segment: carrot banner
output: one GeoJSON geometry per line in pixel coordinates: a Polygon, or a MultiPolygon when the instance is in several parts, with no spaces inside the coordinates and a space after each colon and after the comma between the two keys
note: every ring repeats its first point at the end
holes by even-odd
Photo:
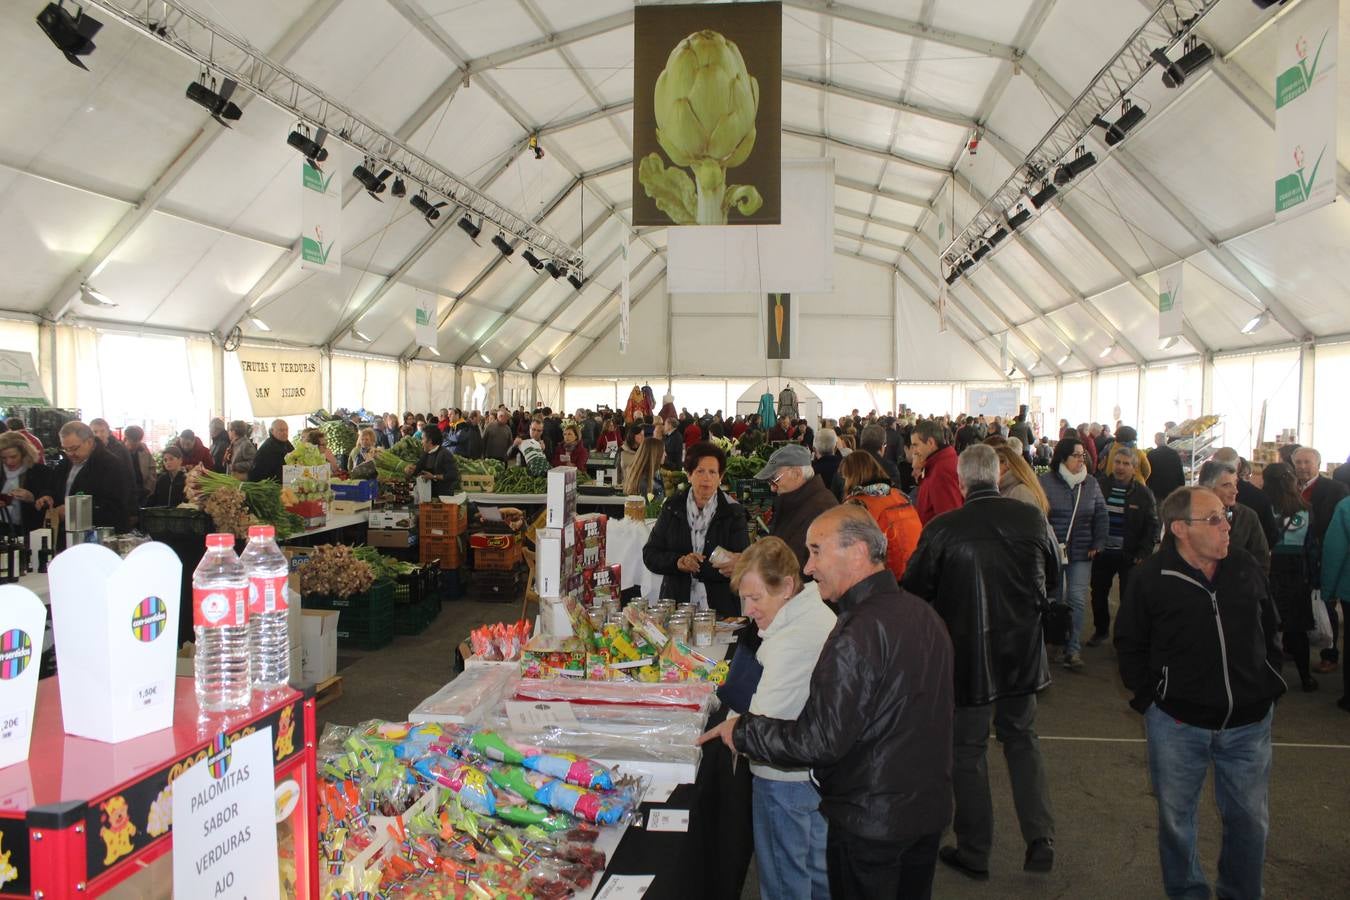
{"type": "Polygon", "coordinates": [[[791,297],[790,293],[768,293],[767,298],[767,313],[766,317],[767,329],[766,359],[791,359],[791,333],[791,297]]]}

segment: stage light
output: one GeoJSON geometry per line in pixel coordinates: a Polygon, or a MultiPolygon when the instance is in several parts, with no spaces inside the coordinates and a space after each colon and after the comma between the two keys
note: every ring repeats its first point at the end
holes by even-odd
{"type": "Polygon", "coordinates": [[[265,332],[269,332],[272,330],[268,324],[259,317],[254,316],[247,319],[255,330],[265,332]]]}
{"type": "Polygon", "coordinates": [[[1109,146],[1113,146],[1124,140],[1126,134],[1144,120],[1146,114],[1142,107],[1135,105],[1127,100],[1123,102],[1122,112],[1115,122],[1108,124],[1099,116],[1095,121],[1105,129],[1105,143],[1109,146]]]}
{"type": "Polygon", "coordinates": [[[309,136],[307,127],[301,126],[288,134],[287,144],[301,152],[312,167],[321,171],[320,163],[324,162],[328,157],[328,150],[322,146],[327,134],[326,129],[318,129],[313,140],[309,136]]]}
{"type": "Polygon", "coordinates": [[[502,234],[493,237],[491,242],[499,251],[505,257],[509,257],[513,254],[514,249],[502,234]]]}
{"type": "Polygon", "coordinates": [[[579,273],[574,272],[566,277],[571,285],[578,291],[582,289],[585,283],[585,277],[579,273]]]}
{"type": "Polygon", "coordinates": [[[406,185],[404,181],[401,177],[395,177],[391,190],[391,194],[396,198],[402,198],[406,196],[406,185]]]}
{"type": "Polygon", "coordinates": [[[1024,207],[1020,207],[1018,211],[1012,215],[1007,217],[1007,222],[1009,227],[1014,230],[1020,227],[1032,218],[1032,212],[1024,207]]]}
{"type": "Polygon", "coordinates": [[[1031,203],[1038,209],[1042,208],[1058,193],[1058,189],[1047,180],[1042,182],[1041,188],[1037,193],[1030,196],[1031,203]]]}
{"type": "Polygon", "coordinates": [[[1067,184],[1096,164],[1096,156],[1091,152],[1082,152],[1081,146],[1079,154],[1069,161],[1060,165],[1055,172],[1054,179],[1056,184],[1062,186],[1067,184]]]}
{"type": "Polygon", "coordinates": [[[531,250],[527,249],[522,252],[522,259],[535,270],[539,270],[544,267],[544,263],[531,250]]]}
{"type": "Polygon", "coordinates": [[[1173,63],[1162,49],[1154,49],[1149,56],[1163,68],[1162,81],[1165,87],[1174,88],[1181,86],[1185,80],[1205,66],[1214,56],[1212,48],[1207,44],[1192,37],[1187,39],[1183,55],[1173,63]]]}
{"type": "Polygon", "coordinates": [[[963,274],[975,265],[975,260],[969,256],[967,256],[958,263],[957,270],[962,274],[963,274]]]}
{"type": "Polygon", "coordinates": [[[96,291],[86,283],[80,285],[80,294],[82,302],[88,305],[105,308],[112,308],[117,306],[118,304],[100,292],[96,291]]]}
{"type": "Polygon", "coordinates": [[[1001,226],[991,233],[987,239],[988,245],[991,249],[1007,237],[1008,233],[1008,229],[1001,226]]]}
{"type": "Polygon", "coordinates": [[[568,269],[566,263],[559,263],[555,260],[550,260],[544,264],[545,271],[554,279],[560,278],[567,274],[568,269]]]}
{"type": "Polygon", "coordinates": [[[185,92],[186,97],[209,111],[213,119],[223,126],[229,127],[227,121],[238,121],[242,115],[242,109],[229,99],[237,87],[237,83],[227,78],[223,80],[219,93],[214,90],[214,79],[210,88],[206,83],[207,74],[204,72],[201,79],[189,84],[185,92]]]}
{"type": "Polygon", "coordinates": [[[960,278],[961,274],[958,268],[953,267],[944,280],[948,286],[953,285],[960,278]]]}
{"type": "Polygon", "coordinates": [[[476,244],[478,244],[477,238],[481,232],[481,226],[476,224],[466,215],[461,218],[457,223],[458,227],[476,244]]]}
{"type": "Polygon", "coordinates": [[[36,22],[55,47],[60,50],[72,65],[88,70],[78,57],[91,55],[96,48],[92,39],[102,27],[102,23],[87,15],[81,7],[76,6],[77,12],[73,15],[64,8],[64,0],[56,3],[48,3],[36,17],[36,22]]]}
{"type": "Polygon", "coordinates": [[[984,243],[977,247],[972,253],[972,258],[974,262],[978,262],[984,258],[992,249],[988,243],[984,243]]]}
{"type": "Polygon", "coordinates": [[[1262,311],[1252,318],[1241,328],[1241,332],[1245,335],[1249,335],[1259,330],[1265,326],[1269,319],[1269,315],[1268,311],[1263,309],[1262,311]]]}
{"type": "Polygon", "coordinates": [[[423,216],[430,227],[440,215],[440,209],[447,204],[443,201],[433,204],[428,200],[426,190],[421,191],[409,199],[409,203],[423,216]]]}
{"type": "Polygon", "coordinates": [[[365,189],[370,196],[378,201],[383,202],[378,195],[386,189],[386,181],[392,173],[390,169],[386,168],[377,176],[366,164],[374,162],[368,159],[353,169],[353,176],[365,189]]]}

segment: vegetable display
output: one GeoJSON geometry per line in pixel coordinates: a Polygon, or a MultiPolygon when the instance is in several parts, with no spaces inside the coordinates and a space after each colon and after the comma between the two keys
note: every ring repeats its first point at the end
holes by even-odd
{"type": "Polygon", "coordinates": [[[370,566],[377,579],[385,579],[392,580],[400,576],[413,574],[418,571],[420,566],[382,554],[374,548],[367,545],[358,545],[351,548],[353,556],[370,566]]]}
{"type": "Polygon", "coordinates": [[[283,539],[304,530],[302,519],[284,510],[281,485],[272,480],[256,482],[241,482],[228,475],[212,472],[199,465],[188,472],[186,487],[186,495],[189,501],[198,502],[204,511],[211,515],[219,530],[246,537],[248,525],[258,522],[276,527],[277,538],[283,539]]]}
{"type": "Polygon", "coordinates": [[[655,84],[654,97],[657,142],[675,166],[667,169],[658,154],[650,153],[639,163],[639,179],[645,192],[676,225],[725,225],[732,206],[745,217],[755,214],[764,202],[755,186],[726,184],[727,170],[744,164],[754,147],[760,94],[758,81],[749,74],[738,46],[716,31],[704,30],[688,35],[673,48],[655,84]],[[691,169],[695,177],[691,180],[684,168],[691,169]]]}
{"type": "Polygon", "coordinates": [[[356,428],[348,422],[340,420],[330,420],[323,423],[319,426],[326,438],[328,447],[339,460],[345,460],[350,454],[356,444],[358,432],[356,428]]]}
{"type": "Polygon", "coordinates": [[[299,575],[302,594],[318,594],[343,598],[368,591],[375,581],[375,574],[371,566],[356,555],[352,547],[344,545],[321,545],[314,547],[307,560],[295,570],[299,575]]]}
{"type": "Polygon", "coordinates": [[[285,456],[284,461],[285,465],[302,466],[319,466],[326,465],[327,461],[320,449],[312,444],[301,443],[285,456]]]}
{"type": "Polygon", "coordinates": [[[456,463],[461,475],[489,475],[497,477],[501,476],[505,470],[505,466],[500,460],[483,458],[484,459],[456,456],[456,463]]]}

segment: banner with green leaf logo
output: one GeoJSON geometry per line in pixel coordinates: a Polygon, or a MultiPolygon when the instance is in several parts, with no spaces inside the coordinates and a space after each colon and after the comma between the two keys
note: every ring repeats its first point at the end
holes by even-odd
{"type": "Polygon", "coordinates": [[[1159,338],[1182,337],[1184,324],[1181,295],[1183,275],[1183,263],[1180,261],[1159,271],[1158,307],[1159,311],[1159,338]]]}
{"type": "Polygon", "coordinates": [[[1336,195],[1338,8],[1337,0],[1306,0],[1277,23],[1278,51],[1275,80],[1276,126],[1275,215],[1279,223],[1333,202],[1336,195]]]}
{"type": "Polygon", "coordinates": [[[301,269],[339,273],[341,266],[340,229],[342,198],[341,180],[337,171],[323,172],[304,161],[302,165],[302,206],[301,269]]]}
{"type": "Polygon", "coordinates": [[[423,291],[418,291],[415,312],[415,342],[422,347],[437,348],[437,332],[438,324],[437,319],[438,299],[437,295],[423,291]]]}

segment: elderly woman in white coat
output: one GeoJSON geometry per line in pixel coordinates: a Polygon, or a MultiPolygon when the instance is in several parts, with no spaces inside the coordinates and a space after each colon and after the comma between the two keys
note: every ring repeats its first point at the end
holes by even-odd
{"type": "MultiPolygon", "coordinates": [[[[826,639],[835,626],[836,615],[825,605],[814,582],[804,585],[797,556],[780,537],[767,537],[754,543],[740,555],[733,574],[732,587],[740,596],[745,613],[756,622],[762,642],[755,657],[764,669],[749,704],[749,713],[783,719],[796,720],[808,697],[811,674],[826,639]]],[[[830,897],[825,858],[827,823],[819,811],[819,796],[806,769],[782,769],[752,761],[754,845],[763,900],[825,900],[830,897]]]]}

